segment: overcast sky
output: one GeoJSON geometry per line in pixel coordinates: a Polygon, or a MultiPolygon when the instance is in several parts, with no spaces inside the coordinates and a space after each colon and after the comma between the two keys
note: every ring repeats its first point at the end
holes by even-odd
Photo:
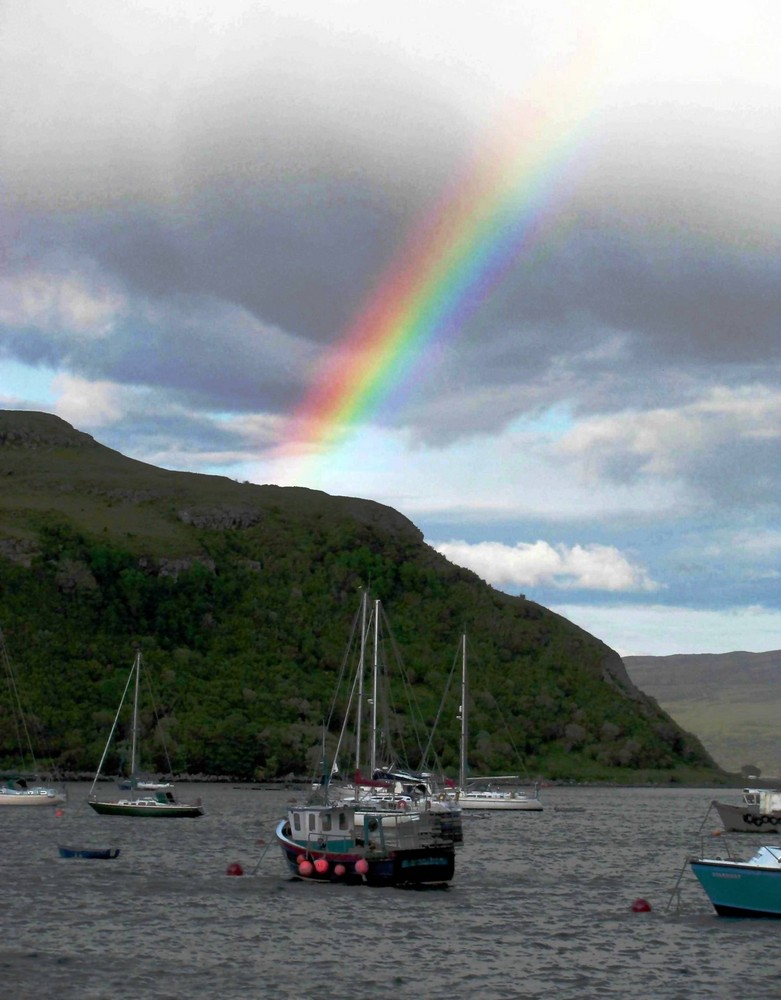
{"type": "Polygon", "coordinates": [[[0,6],[0,407],[50,411],[126,455],[162,466],[377,499],[408,515],[440,551],[502,590],[523,594],[565,615],[625,655],[781,649],[781,182],[781,8],[775,0],[646,2],[506,0],[166,0],[5,0],[0,6]],[[326,447],[285,454],[293,416],[327,367],[331,352],[411,246],[412,234],[458,199],[461,179],[499,164],[498,189],[513,177],[519,207],[527,196],[522,157],[535,143],[545,156],[534,182],[535,232],[447,334],[390,385],[392,392],[326,447]]]}

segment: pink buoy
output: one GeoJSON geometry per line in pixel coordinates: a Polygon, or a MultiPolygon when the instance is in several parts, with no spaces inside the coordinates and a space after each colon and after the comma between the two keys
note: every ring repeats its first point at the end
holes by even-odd
{"type": "Polygon", "coordinates": [[[631,907],[632,911],[637,913],[642,912],[651,912],[651,907],[650,903],[646,899],[638,898],[633,902],[631,907]]]}
{"type": "Polygon", "coordinates": [[[240,863],[236,862],[231,862],[227,867],[226,871],[226,875],[231,876],[243,876],[243,869],[240,863]]]}
{"type": "Polygon", "coordinates": [[[319,858],[314,862],[314,867],[317,873],[322,874],[326,873],[329,867],[328,862],[325,858],[319,858]]]}
{"type": "Polygon", "coordinates": [[[296,860],[296,862],[299,866],[308,860],[305,854],[299,854],[296,860]]]}
{"type": "Polygon", "coordinates": [[[364,859],[359,859],[355,864],[355,871],[360,874],[364,875],[368,872],[369,868],[367,861],[364,859]]]}
{"type": "Polygon", "coordinates": [[[299,873],[302,877],[308,877],[312,875],[314,869],[312,864],[309,860],[305,860],[298,865],[298,869],[299,873]]]}
{"type": "Polygon", "coordinates": [[[61,817],[64,815],[63,810],[58,808],[55,813],[56,817],[61,817]]]}
{"type": "Polygon", "coordinates": [[[334,866],[334,874],[338,877],[343,877],[346,872],[346,867],[342,864],[339,863],[334,866]]]}

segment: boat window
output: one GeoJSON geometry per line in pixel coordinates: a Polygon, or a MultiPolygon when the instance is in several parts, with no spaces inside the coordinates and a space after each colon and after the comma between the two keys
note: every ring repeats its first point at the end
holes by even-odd
{"type": "Polygon", "coordinates": [[[330,814],[324,813],[322,816],[322,829],[325,831],[329,831],[332,827],[332,819],[330,814]]]}
{"type": "Polygon", "coordinates": [[[342,812],[340,812],[339,817],[339,828],[345,831],[348,827],[346,815],[342,812]]]}
{"type": "Polygon", "coordinates": [[[310,832],[316,830],[316,816],[313,812],[308,814],[308,824],[310,832]]]}
{"type": "Polygon", "coordinates": [[[293,821],[295,830],[300,831],[301,829],[301,819],[300,814],[294,812],[293,817],[293,821]]]}

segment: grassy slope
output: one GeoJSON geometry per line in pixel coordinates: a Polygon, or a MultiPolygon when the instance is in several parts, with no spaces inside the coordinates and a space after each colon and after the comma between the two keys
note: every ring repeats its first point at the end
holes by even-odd
{"type": "Polygon", "coordinates": [[[627,657],[624,661],[630,676],[641,689],[653,697],[681,726],[697,735],[717,762],[730,771],[738,771],[743,765],[757,764],[765,777],[781,775],[781,743],[778,720],[781,716],[781,650],[763,653],[736,652],[725,654],[680,655],[663,657],[627,657]]]}

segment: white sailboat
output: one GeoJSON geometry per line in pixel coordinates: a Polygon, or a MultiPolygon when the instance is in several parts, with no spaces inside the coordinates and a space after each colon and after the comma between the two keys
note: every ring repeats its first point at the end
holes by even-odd
{"type": "Polygon", "coordinates": [[[140,650],[137,650],[104,751],[89,793],[88,805],[99,814],[157,818],[194,817],[202,815],[204,810],[199,799],[192,803],[178,802],[171,783],[165,783],[161,789],[145,789],[137,779],[139,728],[139,693],[142,658],[140,650]],[[134,681],[129,792],[123,797],[106,800],[98,798],[95,789],[108,753],[131,681],[134,681]]]}
{"type": "Polygon", "coordinates": [[[468,778],[467,756],[468,752],[468,694],[466,634],[462,634],[461,702],[459,717],[461,722],[460,745],[460,762],[458,786],[455,795],[460,808],[467,810],[541,811],[544,807],[538,796],[537,786],[531,794],[521,787],[522,779],[517,775],[492,776],[472,779],[468,778]]]}
{"type": "Polygon", "coordinates": [[[3,633],[0,628],[0,655],[8,687],[10,714],[14,717],[22,773],[6,776],[0,785],[0,806],[24,807],[61,805],[67,800],[64,790],[47,786],[42,783],[14,672],[9,658],[3,633]],[[34,776],[31,784],[26,769],[28,763],[34,776]]]}

